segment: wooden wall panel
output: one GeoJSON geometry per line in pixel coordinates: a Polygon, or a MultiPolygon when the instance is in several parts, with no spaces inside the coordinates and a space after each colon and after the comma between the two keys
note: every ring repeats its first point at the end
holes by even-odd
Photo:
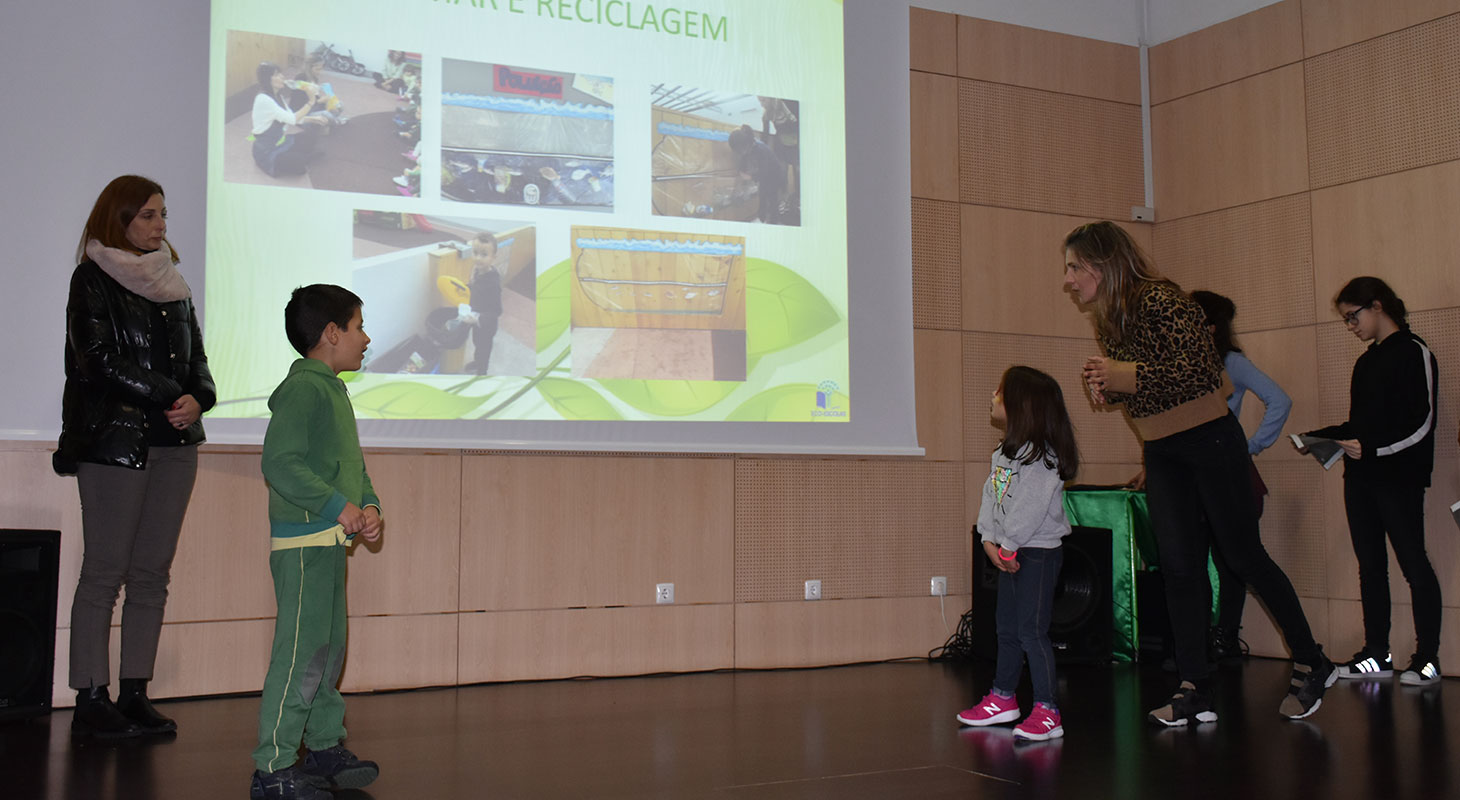
{"type": "Polygon", "coordinates": [[[961,273],[960,206],[955,203],[913,198],[912,203],[912,267],[914,328],[921,329],[959,330],[961,322],[961,273]]]}
{"type": "Polygon", "coordinates": [[[926,460],[957,461],[962,459],[962,382],[961,335],[952,331],[920,331],[914,331],[914,342],[917,428],[920,447],[924,447],[926,460]]]}
{"type": "Polygon", "coordinates": [[[269,564],[270,534],[267,509],[268,497],[257,453],[201,452],[198,474],[173,565],[165,618],[169,622],[193,622],[213,620],[273,618],[276,610],[269,564]]]}
{"type": "Polygon", "coordinates": [[[948,76],[911,72],[910,80],[911,191],[913,197],[956,202],[959,198],[959,134],[958,79],[948,76]]]}
{"type": "Polygon", "coordinates": [[[453,685],[457,683],[458,649],[458,615],[454,612],[446,614],[423,614],[394,613],[387,616],[351,616],[349,621],[347,655],[340,683],[341,691],[367,691],[453,685]]]}
{"type": "Polygon", "coordinates": [[[958,40],[957,36],[958,18],[955,14],[933,11],[916,7],[909,7],[909,61],[911,70],[952,75],[957,75],[958,40]]]}
{"type": "Polygon", "coordinates": [[[736,606],[735,643],[736,667],[746,669],[788,666],[804,667],[908,657],[925,657],[928,651],[943,644],[955,629],[962,614],[970,608],[971,596],[965,592],[944,598],[924,597],[879,598],[741,604],[736,606]]]}
{"type": "Polygon", "coordinates": [[[720,669],[733,666],[735,611],[733,605],[687,605],[678,602],[673,606],[542,610],[460,614],[459,676],[462,684],[516,680],[533,680],[590,676],[628,675],[720,669]]]}
{"type": "Polygon", "coordinates": [[[1302,66],[1294,64],[1157,106],[1152,109],[1152,134],[1157,218],[1164,221],[1298,193],[1308,188],[1302,66]]]}
{"type": "MultiPolygon", "coordinates": [[[[165,624],[160,638],[154,676],[148,687],[150,696],[156,699],[260,691],[266,671],[273,631],[273,618],[266,620],[240,620],[165,624]]],[[[75,691],[68,686],[70,641],[68,631],[58,631],[52,685],[53,707],[75,707],[75,691]]],[[[110,670],[114,680],[118,674],[120,655],[120,627],[113,626],[110,637],[110,670]]]]}
{"type": "Polygon", "coordinates": [[[1081,450],[1083,460],[1092,463],[1130,464],[1141,462],[1139,441],[1118,407],[1094,407],[1080,377],[1085,358],[1100,352],[1093,338],[1073,339],[995,334],[969,333],[964,335],[964,452],[966,462],[985,464],[1001,433],[988,422],[988,405],[991,395],[1008,366],[1021,364],[1047,372],[1060,383],[1081,450]]]}
{"type": "Polygon", "coordinates": [[[1412,311],[1460,305],[1460,239],[1455,235],[1455,209],[1460,208],[1460,162],[1452,162],[1314,191],[1311,195],[1313,229],[1315,314],[1318,321],[1337,320],[1332,300],[1347,281],[1361,275],[1376,275],[1387,280],[1412,311]]]}
{"type": "Polygon", "coordinates": [[[390,454],[373,451],[367,455],[368,470],[386,513],[386,532],[377,546],[358,541],[349,560],[349,607],[351,615],[417,615],[453,611],[458,608],[458,572],[462,503],[461,452],[390,454]]]}
{"type": "Polygon", "coordinates": [[[948,576],[950,593],[967,592],[967,585],[958,578],[965,550],[962,463],[874,460],[739,459],[735,466],[735,598],[737,603],[802,600],[805,580],[821,579],[823,598],[927,596],[931,576],[948,576]]]}
{"type": "MultiPolygon", "coordinates": [[[[1291,399],[1292,405],[1287,422],[1279,439],[1258,457],[1259,467],[1265,469],[1271,461],[1299,462],[1320,469],[1311,457],[1298,454],[1284,437],[1290,433],[1299,433],[1321,427],[1320,410],[1323,397],[1335,393],[1347,394],[1319,381],[1317,340],[1312,326],[1305,326],[1247,333],[1238,332],[1237,343],[1252,362],[1281,386],[1291,399]]],[[[1241,420],[1249,437],[1256,432],[1265,409],[1255,394],[1248,393],[1243,400],[1241,420]]],[[[1240,305],[1238,319],[1240,324],[1243,311],[1240,305]]]]}
{"type": "Polygon", "coordinates": [[[1227,21],[1154,46],[1149,51],[1150,102],[1154,105],[1302,60],[1303,44],[1299,0],[1283,0],[1227,21]]]}
{"type": "Polygon", "coordinates": [[[1312,300],[1314,291],[1314,258],[1308,193],[1298,194],[1155,224],[1153,256],[1158,270],[1188,291],[1204,289],[1231,297],[1239,310],[1235,322],[1238,332],[1314,323],[1312,300]]]}
{"type": "Polygon", "coordinates": [[[1384,2],[1369,0],[1301,0],[1305,56],[1311,57],[1460,11],[1460,0],[1391,0],[1384,2]]]}
{"type": "Polygon", "coordinates": [[[1265,502],[1261,526],[1263,543],[1274,560],[1284,571],[1301,597],[1328,598],[1328,546],[1323,511],[1312,501],[1322,493],[1322,468],[1310,459],[1302,460],[1267,460],[1261,467],[1262,476],[1270,492],[1265,502]]]}
{"type": "MultiPolygon", "coordinates": [[[[0,493],[0,527],[20,529],[59,530],[61,534],[58,573],[58,600],[57,619],[59,639],[68,635],[71,610],[82,558],[82,535],[80,503],[75,478],[56,476],[51,467],[52,443],[4,442],[0,444],[0,482],[6,489],[0,493]]],[[[119,621],[119,612],[113,619],[119,621]]]]}
{"type": "Polygon", "coordinates": [[[965,203],[1127,220],[1132,206],[1144,205],[1145,198],[1140,106],[973,80],[961,80],[958,89],[958,152],[959,199],[965,203]]]}
{"type": "MultiPolygon", "coordinates": [[[[1251,655],[1281,659],[1290,659],[1290,653],[1279,631],[1261,603],[1252,601],[1250,597],[1244,608],[1244,617],[1240,637],[1249,644],[1251,655]]],[[[1329,601],[1322,599],[1301,597],[1300,601],[1315,639],[1319,644],[1324,646],[1325,654],[1334,660],[1340,660],[1328,643],[1330,626],[1329,601]]],[[[1273,697],[1274,703],[1280,701],[1280,695],[1273,697]]],[[[1342,660],[1348,659],[1346,653],[1342,660]]]]}
{"type": "Polygon", "coordinates": [[[519,610],[588,606],[653,605],[655,583],[674,582],[679,603],[728,602],[731,598],[735,478],[733,459],[466,455],[463,464],[460,608],[464,610],[519,610]]]}
{"type": "Polygon", "coordinates": [[[957,64],[959,77],[1137,105],[1141,103],[1139,48],[1130,46],[960,15],[957,19],[957,64]]]}
{"type": "Polygon", "coordinates": [[[1310,182],[1315,189],[1460,158],[1460,15],[1454,15],[1310,59],[1305,64],[1310,182]]]}
{"type": "MultiPolygon", "coordinates": [[[[1064,238],[1077,226],[1094,220],[1087,218],[981,206],[963,205],[962,210],[962,326],[964,330],[1090,339],[1093,347],[1093,326],[1088,316],[1063,288],[1064,238]]],[[[1146,251],[1152,250],[1151,226],[1143,223],[1120,223],[1146,251]]]]}

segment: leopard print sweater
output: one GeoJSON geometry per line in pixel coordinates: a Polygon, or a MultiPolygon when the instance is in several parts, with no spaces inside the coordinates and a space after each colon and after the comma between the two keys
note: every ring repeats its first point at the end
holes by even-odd
{"type": "Polygon", "coordinates": [[[1173,285],[1153,282],[1141,293],[1135,325],[1118,344],[1103,335],[1098,338],[1108,358],[1136,364],[1136,392],[1129,394],[1107,392],[1107,402],[1123,403],[1134,424],[1147,440],[1160,437],[1147,434],[1161,433],[1167,435],[1218,417],[1225,413],[1225,397],[1231,391],[1201,307],[1173,285]],[[1155,423],[1155,430],[1144,430],[1143,419],[1155,423]],[[1212,402],[1213,397],[1220,400],[1220,408],[1212,402]],[[1155,417],[1167,417],[1157,424],[1155,417]],[[1172,425],[1186,425],[1170,431],[1172,425]]]}

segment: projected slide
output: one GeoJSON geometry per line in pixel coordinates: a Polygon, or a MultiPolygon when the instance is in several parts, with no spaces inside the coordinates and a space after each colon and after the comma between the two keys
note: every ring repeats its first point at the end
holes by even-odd
{"type": "Polygon", "coordinates": [[[477,421],[841,422],[851,420],[842,5],[838,0],[677,0],[671,4],[602,0],[359,0],[299,5],[272,0],[214,0],[211,21],[205,332],[220,397],[209,419],[264,420],[269,396],[295,356],[282,333],[281,312],[292,288],[317,281],[345,285],[361,297],[370,347],[360,372],[345,375],[358,416],[388,421],[403,441],[450,420],[451,440],[470,445],[477,421]]]}

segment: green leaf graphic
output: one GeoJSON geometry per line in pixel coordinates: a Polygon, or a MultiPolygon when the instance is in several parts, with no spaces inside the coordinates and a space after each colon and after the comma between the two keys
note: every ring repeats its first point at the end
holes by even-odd
{"type": "MultiPolygon", "coordinates": [[[[810,384],[788,384],[768,389],[747,400],[727,417],[727,421],[846,421],[847,416],[831,416],[815,417],[812,413],[816,406],[817,386],[810,384]]],[[[839,392],[828,397],[828,409],[849,411],[849,397],[839,392]]]]}
{"type": "Polygon", "coordinates": [[[840,319],[839,315],[818,289],[798,274],[783,266],[763,259],[749,258],[747,262],[746,283],[747,355],[751,359],[798,344],[831,327],[840,319]]]}
{"type": "Polygon", "coordinates": [[[612,379],[599,381],[602,387],[620,399],[637,409],[658,416],[684,416],[696,413],[714,406],[743,384],[733,381],[701,381],[612,379]]]}
{"type": "Polygon", "coordinates": [[[539,393],[563,418],[571,420],[623,420],[622,415],[599,394],[591,388],[576,381],[558,378],[543,378],[536,386],[539,393]]]}
{"type": "Polygon", "coordinates": [[[537,352],[541,352],[558,339],[569,326],[571,316],[570,289],[570,261],[566,259],[538,276],[537,290],[537,352]]]}
{"type": "Polygon", "coordinates": [[[469,397],[449,393],[429,385],[407,381],[399,381],[369,388],[352,397],[352,402],[358,415],[386,418],[439,419],[456,419],[486,402],[495,392],[486,395],[469,397]]]}

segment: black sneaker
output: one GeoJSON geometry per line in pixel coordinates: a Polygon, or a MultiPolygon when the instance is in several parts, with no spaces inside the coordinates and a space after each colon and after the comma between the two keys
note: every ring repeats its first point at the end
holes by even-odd
{"type": "Polygon", "coordinates": [[[1339,677],[1345,679],[1374,679],[1391,677],[1393,673],[1392,657],[1387,652],[1381,659],[1366,650],[1362,650],[1355,654],[1351,661],[1336,665],[1339,677]]]}
{"type": "Polygon", "coordinates": [[[1212,708],[1209,698],[1197,690],[1194,684],[1188,681],[1183,681],[1169,703],[1148,713],[1149,720],[1167,727],[1176,727],[1185,726],[1191,723],[1214,722],[1219,718],[1212,708]]]}
{"type": "Polygon", "coordinates": [[[268,773],[257,770],[253,773],[250,791],[250,800],[332,800],[333,795],[323,789],[316,778],[305,774],[295,765],[268,773]]]}
{"type": "Polygon", "coordinates": [[[1302,719],[1317,711],[1320,706],[1326,689],[1338,681],[1338,667],[1320,653],[1321,663],[1317,668],[1295,663],[1289,692],[1280,705],[1279,712],[1290,719],[1302,719]]]}
{"type": "Polygon", "coordinates": [[[1412,659],[1409,665],[1400,675],[1400,682],[1405,685],[1412,686],[1421,686],[1438,685],[1442,676],[1440,670],[1437,659],[1416,654],[1412,659]]]}
{"type": "Polygon", "coordinates": [[[380,772],[376,762],[360,760],[341,744],[333,747],[319,751],[308,751],[298,766],[301,772],[322,780],[330,789],[353,788],[362,788],[373,782],[380,772]]]}

